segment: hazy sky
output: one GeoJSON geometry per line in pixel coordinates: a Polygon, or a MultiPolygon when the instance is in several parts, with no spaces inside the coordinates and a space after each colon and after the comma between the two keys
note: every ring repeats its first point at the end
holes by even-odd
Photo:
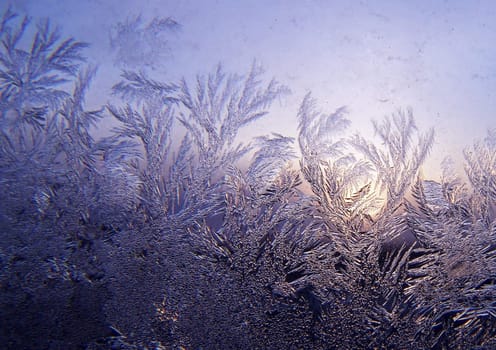
{"type": "Polygon", "coordinates": [[[428,162],[426,172],[436,174],[438,163],[447,155],[460,155],[463,147],[484,136],[487,128],[496,128],[496,1],[457,0],[437,1],[277,1],[263,0],[251,1],[87,0],[17,0],[12,2],[13,9],[36,18],[48,17],[62,28],[64,34],[91,43],[92,47],[86,52],[90,62],[98,64],[99,70],[90,95],[94,104],[105,103],[110,87],[118,80],[120,69],[126,67],[144,69],[161,79],[172,79],[210,71],[221,61],[228,72],[246,72],[254,58],[265,67],[268,79],[274,77],[291,88],[292,94],[276,105],[270,118],[259,121],[250,131],[261,135],[273,131],[295,136],[297,109],[306,92],[311,91],[323,110],[331,112],[343,105],[348,107],[352,127],[366,134],[371,133],[370,118],[379,119],[401,108],[412,107],[418,125],[422,130],[434,125],[438,134],[434,151],[428,162]],[[141,13],[141,32],[128,35],[125,40],[131,53],[127,60],[119,59],[119,45],[110,41],[118,31],[118,23],[132,22],[141,13]],[[181,25],[181,30],[161,33],[156,37],[143,28],[156,16],[171,17],[181,25]],[[140,56],[143,66],[139,67],[140,56]]]}

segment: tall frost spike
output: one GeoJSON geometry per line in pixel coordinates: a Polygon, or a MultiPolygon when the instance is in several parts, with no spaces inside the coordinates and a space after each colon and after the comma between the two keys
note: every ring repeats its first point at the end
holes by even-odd
{"type": "Polygon", "coordinates": [[[373,122],[374,129],[384,146],[382,149],[360,136],[356,135],[352,142],[355,148],[365,156],[377,170],[379,189],[385,193],[386,201],[382,209],[385,214],[392,214],[402,203],[403,198],[416,177],[420,167],[425,160],[433,145],[434,139],[434,129],[430,130],[426,133],[418,133],[413,117],[413,112],[410,110],[406,112],[399,111],[390,118],[386,117],[382,122],[373,122]]]}
{"type": "Polygon", "coordinates": [[[182,115],[180,120],[190,134],[199,152],[199,161],[206,166],[206,162],[218,161],[225,164],[237,159],[246,152],[246,148],[240,145],[233,147],[236,136],[242,128],[267,114],[267,109],[275,99],[288,91],[285,87],[272,80],[264,87],[259,80],[263,70],[255,62],[246,77],[240,77],[232,74],[227,76],[220,65],[217,68],[216,72],[205,77],[198,76],[194,94],[184,80],[181,87],[181,102],[186,107],[187,113],[182,115]]]}

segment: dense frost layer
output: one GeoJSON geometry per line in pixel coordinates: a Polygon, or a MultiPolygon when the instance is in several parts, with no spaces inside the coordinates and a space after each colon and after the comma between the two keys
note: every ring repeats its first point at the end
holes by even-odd
{"type": "MultiPolygon", "coordinates": [[[[379,144],[358,135],[347,136],[346,109],[321,114],[310,94],[304,97],[298,112],[298,139],[272,133],[241,145],[237,136],[246,125],[266,116],[273,101],[289,90],[274,80],[266,81],[257,63],[244,75],[228,74],[221,67],[193,82],[159,82],[142,72],[125,71],[112,91],[121,101],[89,112],[83,100],[95,70],[82,64],[84,44],[71,38],[63,40],[47,21],[39,23],[33,37],[22,37],[31,23],[7,10],[0,24],[0,190],[0,227],[2,235],[0,246],[0,342],[4,348],[89,349],[250,349],[492,348],[496,346],[496,132],[465,151],[467,183],[451,171],[447,161],[441,182],[423,181],[418,172],[434,143],[434,131],[418,132],[411,111],[401,111],[373,124],[379,144]],[[113,135],[97,140],[90,130],[104,117],[115,119],[113,135]]],[[[114,39],[118,52],[129,37],[157,39],[154,32],[174,28],[177,23],[158,19],[144,27],[139,18],[117,27],[114,39]]]]}

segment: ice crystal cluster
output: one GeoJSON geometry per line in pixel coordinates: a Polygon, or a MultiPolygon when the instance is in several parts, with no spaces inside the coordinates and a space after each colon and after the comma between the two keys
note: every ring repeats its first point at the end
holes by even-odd
{"type": "MultiPolygon", "coordinates": [[[[0,243],[0,344],[3,349],[487,349],[496,348],[496,131],[464,152],[466,180],[456,175],[449,160],[442,163],[445,169],[441,182],[423,180],[418,172],[433,145],[434,131],[418,131],[411,111],[400,111],[373,124],[379,142],[345,132],[350,123],[345,108],[323,114],[310,94],[304,97],[298,112],[298,138],[273,133],[257,137],[248,144],[239,143],[238,136],[245,126],[268,115],[272,103],[289,89],[274,80],[267,80],[258,63],[242,75],[226,73],[221,66],[194,81],[160,82],[141,71],[124,71],[113,89],[114,101],[94,111],[85,108],[85,94],[96,71],[84,63],[83,51],[87,45],[71,38],[65,39],[46,21],[35,24],[7,10],[0,21],[0,243]],[[115,127],[109,137],[95,138],[93,130],[103,118],[113,118],[115,127]]],[[[116,36],[142,36],[175,23],[157,20],[134,33],[139,21],[119,26],[116,36]]]]}

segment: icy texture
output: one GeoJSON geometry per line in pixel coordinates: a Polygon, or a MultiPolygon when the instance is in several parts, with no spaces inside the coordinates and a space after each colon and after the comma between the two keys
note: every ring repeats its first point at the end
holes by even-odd
{"type": "MultiPolygon", "coordinates": [[[[140,349],[343,349],[494,348],[496,331],[496,132],[465,151],[467,184],[451,170],[454,166],[446,159],[441,183],[421,179],[419,169],[433,145],[434,131],[418,132],[411,111],[401,111],[373,124],[381,146],[359,135],[347,136],[346,108],[322,114],[310,94],[304,98],[298,113],[297,151],[294,138],[274,133],[256,138],[246,146],[236,140],[244,126],[267,116],[272,102],[289,90],[274,80],[267,81],[256,62],[245,75],[227,74],[220,65],[210,74],[198,76],[195,82],[159,82],[142,72],[126,71],[113,89],[116,101],[94,112],[85,109],[85,94],[97,70],[82,66],[84,43],[59,37],[47,21],[40,23],[30,41],[20,40],[30,23],[7,10],[1,22],[0,75],[0,233],[0,342],[5,349],[33,348],[140,349]],[[103,117],[114,118],[116,125],[111,136],[96,140],[90,131],[103,117]],[[291,163],[298,151],[301,156],[298,165],[291,163]]],[[[143,29],[138,20],[119,27],[119,35],[142,35],[172,24],[157,20],[143,29]]]]}
{"type": "Polygon", "coordinates": [[[180,24],[171,18],[163,18],[155,17],[148,23],[143,23],[141,16],[129,18],[124,22],[120,22],[114,25],[110,33],[110,42],[112,47],[116,53],[115,64],[129,68],[134,68],[144,66],[155,68],[172,55],[169,42],[171,35],[181,29],[180,24]]]}

